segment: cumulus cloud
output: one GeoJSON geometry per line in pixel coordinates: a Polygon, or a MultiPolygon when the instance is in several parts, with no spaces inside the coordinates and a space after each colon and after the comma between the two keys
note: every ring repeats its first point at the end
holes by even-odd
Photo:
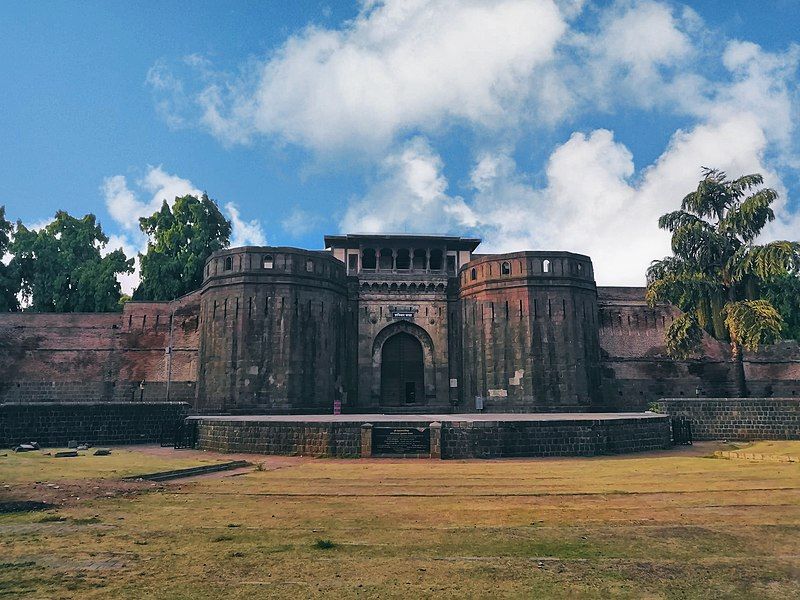
{"type": "MultiPolygon", "coordinates": [[[[124,175],[116,175],[105,178],[101,187],[108,212],[117,225],[121,227],[121,231],[109,233],[110,240],[104,252],[108,252],[122,247],[127,257],[136,257],[134,273],[119,276],[123,291],[129,294],[137,287],[140,280],[138,254],[146,252],[147,238],[139,229],[139,218],[149,216],[159,210],[165,199],[171,207],[177,197],[188,195],[199,197],[204,193],[189,180],[165,171],[162,166],[148,166],[143,177],[135,181],[132,189],[124,175]]],[[[223,212],[232,223],[231,246],[251,245],[266,245],[266,240],[262,226],[257,219],[247,220],[242,217],[236,203],[229,202],[224,207],[223,212]]]]}
{"type": "Polygon", "coordinates": [[[341,223],[342,229],[349,232],[370,232],[391,233],[410,232],[443,233],[458,227],[476,224],[472,213],[460,197],[451,197],[446,193],[448,182],[442,172],[443,162],[440,156],[434,152],[427,140],[421,137],[415,137],[407,142],[398,151],[387,156],[381,164],[379,178],[371,187],[365,196],[351,203],[341,223]]]}
{"type": "MultiPolygon", "coordinates": [[[[695,187],[701,175],[700,165],[709,164],[728,171],[733,176],[754,172],[765,174],[766,184],[785,192],[779,176],[763,159],[769,143],[756,119],[746,115],[720,123],[701,125],[686,131],[676,131],[660,158],[637,174],[631,151],[607,130],[600,129],[585,133],[577,132],[552,152],[545,167],[546,182],[538,187],[519,169],[511,156],[505,152],[481,154],[470,174],[470,198],[449,195],[442,160],[424,139],[416,138],[398,153],[387,158],[382,169],[384,178],[374,183],[364,198],[353,201],[340,225],[343,231],[394,232],[474,232],[483,238],[483,252],[508,252],[525,249],[566,250],[588,254],[594,261],[597,281],[604,285],[643,285],[646,268],[653,259],[669,254],[669,235],[657,227],[658,216],[676,208],[685,194],[695,187]]],[[[783,201],[776,206],[777,221],[765,231],[764,239],[773,239],[800,232],[800,222],[783,201]]]]}
{"type": "Polygon", "coordinates": [[[105,179],[102,185],[102,192],[104,196],[107,209],[112,218],[126,230],[139,231],[139,218],[151,215],[160,208],[164,200],[172,204],[175,198],[186,195],[201,196],[203,191],[196,189],[191,181],[166,172],[161,166],[148,166],[145,173],[144,177],[137,182],[138,192],[131,190],[124,175],[116,175],[105,179]],[[145,199],[139,198],[143,194],[145,199]]]}
{"type": "Polygon", "coordinates": [[[251,245],[258,246],[262,246],[267,244],[265,235],[261,224],[257,219],[247,220],[242,219],[238,207],[233,203],[230,202],[225,205],[225,209],[231,221],[232,226],[231,245],[233,247],[251,245]]]}
{"type": "MultiPolygon", "coordinates": [[[[697,184],[701,165],[726,169],[732,176],[759,171],[782,195],[764,238],[798,237],[800,218],[787,197],[786,170],[798,168],[798,70],[800,46],[792,45],[783,52],[769,52],[749,41],[723,39],[686,6],[653,0],[621,0],[587,10],[584,0],[365,0],[356,18],[336,27],[311,26],[293,35],[268,57],[245,64],[235,76],[217,71],[204,57],[190,56],[182,63],[194,74],[183,80],[165,63],[155,64],[148,78],[160,108],[189,122],[186,111],[194,110],[193,120],[227,144],[246,143],[258,136],[298,145],[315,153],[362,152],[373,161],[365,192],[350,200],[339,225],[343,231],[460,233],[470,229],[485,238],[485,250],[564,249],[592,255],[601,284],[642,284],[647,264],[669,251],[667,234],[656,229],[657,216],[675,208],[683,195],[697,184]],[[637,167],[631,151],[597,120],[621,110],[678,118],[681,124],[652,164],[637,167]],[[444,173],[444,161],[431,142],[439,133],[464,126],[480,141],[468,180],[454,193],[444,173]],[[516,164],[514,145],[519,135],[530,135],[543,127],[570,126],[588,114],[593,126],[564,135],[534,177],[516,164]]],[[[310,215],[299,206],[282,221],[283,229],[298,236],[309,230],[310,215]]]]}
{"type": "Polygon", "coordinates": [[[195,74],[202,87],[192,95],[185,91],[182,82],[162,62],[154,66],[148,79],[161,107],[174,103],[172,114],[179,114],[188,98],[201,110],[199,118],[204,127],[226,143],[241,143],[260,133],[323,151],[351,146],[353,142],[373,148],[387,144],[400,132],[416,128],[432,130],[449,121],[463,121],[494,129],[518,114],[534,83],[530,71],[551,59],[556,45],[566,29],[566,22],[553,0],[387,0],[364,2],[357,17],[336,29],[311,26],[290,38],[264,62],[251,65],[234,78],[210,72],[205,64],[195,74]]]}

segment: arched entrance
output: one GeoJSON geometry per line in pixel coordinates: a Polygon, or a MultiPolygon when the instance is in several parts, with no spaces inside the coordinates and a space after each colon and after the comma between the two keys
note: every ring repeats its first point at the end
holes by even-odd
{"type": "Polygon", "coordinates": [[[381,404],[385,406],[395,406],[415,404],[424,400],[424,372],[423,349],[419,340],[411,334],[401,331],[388,338],[381,349],[381,404]]]}

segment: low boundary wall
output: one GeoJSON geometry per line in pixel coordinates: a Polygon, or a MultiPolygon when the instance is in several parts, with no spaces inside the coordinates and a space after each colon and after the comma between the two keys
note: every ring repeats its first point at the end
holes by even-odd
{"type": "Polygon", "coordinates": [[[33,440],[43,446],[64,446],[71,440],[93,444],[121,444],[150,443],[159,441],[163,427],[172,427],[187,415],[189,404],[182,402],[157,403],[149,402],[124,403],[120,402],[41,402],[37,403],[10,403],[0,404],[0,447],[8,447],[33,440]]]}
{"type": "Polygon", "coordinates": [[[249,452],[267,454],[351,457],[369,457],[380,453],[373,445],[373,428],[430,428],[430,450],[422,453],[417,450],[404,456],[425,456],[454,459],[553,456],[587,456],[663,449],[671,446],[670,422],[668,416],[649,413],[606,414],[574,413],[570,414],[444,415],[406,415],[394,417],[385,415],[344,415],[340,416],[322,415],[304,417],[254,416],[196,416],[188,419],[197,426],[197,448],[225,452],[249,452]]]}
{"type": "Polygon", "coordinates": [[[734,440],[739,441],[762,440],[800,440],[800,398],[662,398],[655,404],[658,411],[673,416],[683,416],[691,419],[694,440],[734,440]]]}

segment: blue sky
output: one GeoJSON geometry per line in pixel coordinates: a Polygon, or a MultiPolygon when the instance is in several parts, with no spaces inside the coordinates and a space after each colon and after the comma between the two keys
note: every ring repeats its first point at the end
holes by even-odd
{"type": "Polygon", "coordinates": [[[323,234],[350,231],[446,232],[483,237],[485,251],[532,249],[572,250],[592,255],[599,284],[642,284],[645,265],[668,252],[668,239],[655,225],[656,216],[673,208],[698,179],[700,165],[717,166],[735,175],[759,170],[782,195],[777,217],[764,238],[800,238],[799,60],[800,0],[682,2],[652,0],[608,2],[532,0],[407,0],[403,2],[54,2],[6,3],[0,11],[0,138],[0,199],[10,218],[41,225],[58,209],[97,214],[113,245],[133,254],[143,246],[135,222],[166,197],[205,189],[234,221],[234,242],[321,247],[323,234]]]}

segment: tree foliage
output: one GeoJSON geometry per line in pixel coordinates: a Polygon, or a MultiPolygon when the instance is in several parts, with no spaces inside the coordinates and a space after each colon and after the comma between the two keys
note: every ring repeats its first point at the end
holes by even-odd
{"type": "Polygon", "coordinates": [[[739,362],[741,389],[745,390],[741,360],[741,349],[755,350],[760,344],[769,342],[788,332],[779,309],[789,311],[789,320],[798,317],[790,300],[790,290],[797,290],[797,275],[800,271],[800,243],[793,241],[776,241],[757,246],[754,241],[767,223],[775,218],[771,206],[777,197],[775,190],[764,188],[761,174],[746,175],[731,181],[723,171],[705,168],[697,189],[684,197],[679,210],[665,214],[659,220],[659,227],[670,232],[673,255],[653,262],[647,272],[647,300],[652,305],[660,301],[672,303],[686,313],[672,324],[664,336],[668,351],[675,358],[686,358],[700,350],[703,331],[716,338],[730,343],[734,360],[739,362]]]}
{"type": "Polygon", "coordinates": [[[109,312],[118,310],[121,292],[117,274],[133,272],[133,259],[127,259],[121,248],[102,255],[109,238],[103,232],[94,215],[89,214],[79,219],[59,210],[50,224],[38,231],[29,230],[19,221],[10,248],[14,255],[9,266],[19,275],[21,295],[30,310],[37,312],[109,312]]]}
{"type": "Polygon", "coordinates": [[[0,206],[0,312],[7,312],[19,310],[19,305],[17,297],[19,289],[19,279],[13,268],[4,263],[10,249],[11,239],[13,228],[12,224],[5,219],[5,206],[0,206]]]}
{"type": "Polygon", "coordinates": [[[231,223],[225,219],[215,202],[204,193],[200,199],[190,195],[177,198],[171,209],[165,200],[160,210],[151,216],[140,219],[140,228],[149,238],[146,253],[140,256],[141,282],[132,297],[137,300],[170,300],[199,288],[202,283],[204,263],[212,253],[228,246],[231,230],[231,223]]]}

